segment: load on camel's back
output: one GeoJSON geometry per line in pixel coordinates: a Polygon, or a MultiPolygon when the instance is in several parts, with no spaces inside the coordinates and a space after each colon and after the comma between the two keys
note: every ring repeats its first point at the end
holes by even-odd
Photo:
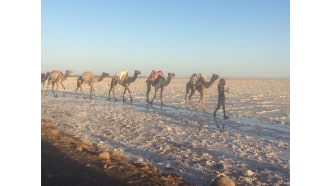
{"type": "Polygon", "coordinates": [[[204,74],[200,73],[196,73],[192,74],[192,75],[189,82],[193,87],[194,85],[194,87],[199,85],[203,82],[206,82],[207,80],[206,76],[204,74]]]}
{"type": "Polygon", "coordinates": [[[126,70],[121,70],[119,71],[115,74],[114,79],[116,82],[121,82],[126,79],[128,78],[128,71],[126,70]]]}
{"type": "Polygon", "coordinates": [[[158,76],[162,76],[165,74],[160,70],[157,71],[153,70],[152,71],[150,75],[146,81],[147,82],[152,82],[156,79],[157,79],[158,76]]]}

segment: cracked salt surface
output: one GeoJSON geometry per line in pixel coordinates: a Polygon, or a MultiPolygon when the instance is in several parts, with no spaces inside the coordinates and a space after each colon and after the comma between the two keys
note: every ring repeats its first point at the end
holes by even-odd
{"type": "MultiPolygon", "coordinates": [[[[199,185],[208,185],[218,174],[225,173],[235,180],[237,185],[290,185],[290,179],[290,81],[283,79],[229,79],[225,82],[230,91],[226,96],[226,108],[230,116],[229,120],[222,120],[222,111],[217,112],[217,118],[212,115],[217,103],[217,92],[216,83],[208,89],[204,97],[206,112],[200,110],[186,109],[183,101],[185,92],[185,85],[189,78],[174,78],[170,84],[164,89],[163,100],[165,105],[161,107],[158,92],[153,106],[146,105],[146,89],[145,78],[139,78],[129,86],[132,92],[133,102],[127,102],[107,100],[109,77],[96,84],[94,98],[76,97],[74,93],[76,78],[70,77],[64,83],[67,89],[66,97],[53,98],[49,89],[48,96],[42,96],[42,117],[49,117],[58,127],[88,143],[95,145],[104,150],[115,151],[135,162],[150,162],[161,171],[167,173],[173,173],[183,177],[186,181],[199,185]]],[[[117,99],[122,92],[124,88],[117,86],[117,99]]],[[[197,103],[200,94],[196,93],[193,97],[193,102],[197,103]]],[[[88,93],[87,85],[83,91],[88,93]]],[[[125,98],[128,100],[128,93],[125,98]]]]}

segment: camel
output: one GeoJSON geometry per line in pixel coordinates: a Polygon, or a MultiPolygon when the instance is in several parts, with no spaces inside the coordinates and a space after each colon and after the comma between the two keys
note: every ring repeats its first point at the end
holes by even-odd
{"type": "Polygon", "coordinates": [[[114,78],[112,78],[109,91],[108,98],[110,101],[110,92],[111,94],[111,91],[114,96],[116,102],[117,100],[117,99],[115,95],[115,86],[118,84],[122,85],[125,89],[124,88],[123,98],[123,102],[125,101],[124,97],[127,90],[129,92],[130,100],[132,103],[132,98],[130,89],[128,88],[129,84],[133,83],[137,78],[140,73],[141,75],[141,71],[137,70],[135,70],[134,75],[133,77],[128,77],[128,75],[127,75],[122,78],[118,78],[117,79],[116,74],[114,78]]]}
{"type": "Polygon", "coordinates": [[[200,93],[200,97],[199,102],[196,106],[196,111],[201,103],[203,111],[205,111],[204,106],[204,96],[206,89],[210,87],[214,84],[217,79],[219,79],[219,75],[215,74],[213,74],[211,80],[208,82],[206,81],[205,76],[201,75],[203,74],[193,74],[191,77],[191,78],[187,84],[186,85],[185,103],[187,108],[190,108],[187,106],[187,102],[189,99],[190,104],[192,104],[191,101],[191,99],[196,90],[200,93]],[[188,96],[189,92],[190,93],[189,98],[188,96]],[[196,76],[196,75],[197,75],[197,79],[196,76]],[[188,100],[186,99],[188,98],[188,100]]]}
{"type": "Polygon", "coordinates": [[[93,94],[95,90],[94,88],[94,84],[98,82],[101,82],[104,78],[109,76],[109,74],[104,72],[100,75],[102,76],[96,77],[94,76],[93,72],[89,71],[85,71],[87,72],[83,72],[82,76],[80,76],[77,80],[77,88],[75,90],[75,94],[77,94],[77,90],[80,88],[81,95],[83,94],[82,89],[83,84],[86,84],[90,86],[90,98],[92,98],[92,94],[93,94]]]}
{"type": "Polygon", "coordinates": [[[73,74],[73,71],[71,70],[66,70],[65,74],[63,75],[64,74],[60,71],[58,70],[54,70],[52,71],[51,71],[48,77],[47,89],[46,90],[48,93],[48,88],[51,82],[52,84],[52,90],[54,97],[58,97],[58,85],[60,84],[62,86],[63,90],[63,97],[65,97],[65,86],[63,85],[63,81],[67,79],[72,72],[73,74]],[[56,91],[54,91],[54,86],[56,83],[56,91]]]}
{"type": "Polygon", "coordinates": [[[162,97],[163,91],[165,86],[170,85],[168,84],[172,81],[170,80],[176,75],[173,73],[168,73],[168,77],[165,81],[165,78],[163,76],[159,76],[153,81],[147,81],[147,93],[146,91],[147,103],[151,105],[152,105],[153,102],[156,96],[156,93],[158,89],[161,89],[160,94],[161,105],[165,105],[163,103],[162,97]],[[149,100],[149,94],[151,90],[151,86],[154,86],[155,88],[154,96],[150,102],[149,100]]]}
{"type": "Polygon", "coordinates": [[[44,85],[47,80],[49,76],[50,72],[45,72],[47,73],[41,73],[41,80],[42,86],[44,89],[44,85]]]}

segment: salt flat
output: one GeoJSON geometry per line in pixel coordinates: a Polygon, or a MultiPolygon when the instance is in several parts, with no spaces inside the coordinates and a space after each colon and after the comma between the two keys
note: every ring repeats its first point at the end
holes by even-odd
{"type": "MultiPolygon", "coordinates": [[[[290,79],[226,79],[226,88],[229,88],[229,92],[226,96],[226,109],[230,118],[229,120],[222,120],[222,109],[218,110],[217,118],[212,115],[217,104],[217,86],[218,81],[205,92],[205,111],[184,108],[185,86],[189,79],[176,77],[171,82],[164,90],[163,96],[164,106],[160,105],[159,91],[152,107],[146,104],[146,78],[139,78],[129,86],[132,92],[133,102],[129,101],[128,93],[126,93],[126,103],[121,102],[121,95],[124,89],[120,85],[116,86],[117,102],[112,98],[108,100],[109,85],[111,78],[107,78],[96,84],[93,99],[88,99],[89,87],[85,86],[83,90],[85,95],[75,95],[76,81],[77,77],[70,77],[64,81],[67,94],[63,97],[60,90],[58,98],[53,97],[50,89],[41,96],[41,115],[51,119],[54,124],[68,133],[105,150],[115,151],[135,162],[150,162],[160,170],[167,173],[174,173],[183,177],[186,181],[201,185],[208,185],[218,174],[225,174],[232,178],[239,185],[290,185],[290,79]]],[[[193,103],[198,103],[199,95],[197,91],[193,97],[193,103]]]]}

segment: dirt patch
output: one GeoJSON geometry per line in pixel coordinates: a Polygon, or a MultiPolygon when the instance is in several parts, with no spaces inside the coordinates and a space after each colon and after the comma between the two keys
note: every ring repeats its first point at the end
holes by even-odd
{"type": "Polygon", "coordinates": [[[129,162],[127,158],[108,152],[103,152],[95,147],[85,144],[78,139],[66,134],[52,125],[50,120],[43,118],[41,122],[41,181],[42,185],[171,185],[190,186],[195,184],[185,183],[182,178],[175,175],[164,174],[160,173],[157,169],[149,164],[136,164],[129,162]]]}

